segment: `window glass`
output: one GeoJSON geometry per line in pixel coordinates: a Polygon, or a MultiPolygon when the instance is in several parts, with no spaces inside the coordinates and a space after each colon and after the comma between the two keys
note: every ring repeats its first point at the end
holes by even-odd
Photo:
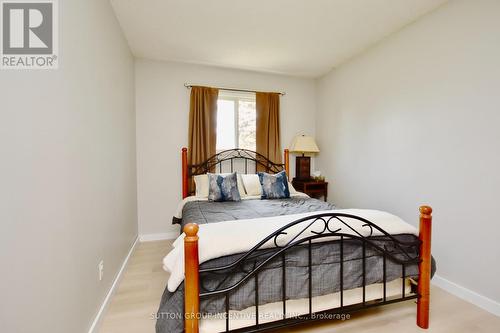
{"type": "Polygon", "coordinates": [[[217,142],[216,147],[217,151],[236,148],[248,149],[254,151],[256,150],[256,107],[255,94],[251,93],[238,93],[221,90],[219,94],[217,117],[217,142]]]}
{"type": "Polygon", "coordinates": [[[238,131],[239,148],[248,149],[254,151],[256,150],[256,105],[255,100],[239,100],[239,104],[238,131]]]}
{"type": "Polygon", "coordinates": [[[235,101],[230,100],[218,99],[217,120],[217,130],[216,147],[217,151],[222,150],[235,148],[236,144],[235,116],[235,101]]]}

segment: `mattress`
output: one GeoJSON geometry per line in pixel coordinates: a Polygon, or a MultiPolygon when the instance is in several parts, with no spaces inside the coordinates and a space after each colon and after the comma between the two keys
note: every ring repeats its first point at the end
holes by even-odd
{"type": "MultiPolygon", "coordinates": [[[[274,302],[259,306],[259,324],[264,324],[283,319],[309,314],[309,298],[302,298],[300,299],[290,300],[286,301],[286,309],[285,318],[283,318],[283,302],[274,302]]],[[[251,326],[255,324],[256,310],[255,305],[240,311],[229,310],[229,329],[232,330],[251,326]]],[[[340,307],[340,292],[333,293],[312,298],[312,312],[319,312],[340,307]]],[[[202,318],[199,325],[200,333],[205,333],[224,332],[226,329],[226,319],[222,316],[211,316],[206,318],[202,318]]],[[[363,301],[362,287],[344,291],[343,296],[343,305],[347,306],[360,303],[363,301]]],[[[365,294],[365,301],[377,300],[383,298],[383,283],[366,285],[365,294]]],[[[396,279],[386,284],[386,297],[398,296],[402,296],[403,279],[396,279]]],[[[411,279],[405,279],[405,295],[410,297],[411,289],[411,279]]]]}

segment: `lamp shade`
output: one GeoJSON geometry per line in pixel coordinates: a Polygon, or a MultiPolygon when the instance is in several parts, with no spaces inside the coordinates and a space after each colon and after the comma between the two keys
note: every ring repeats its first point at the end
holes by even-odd
{"type": "Polygon", "coordinates": [[[313,137],[310,136],[300,135],[294,138],[290,148],[290,152],[297,153],[316,153],[320,152],[320,151],[313,137]]]}

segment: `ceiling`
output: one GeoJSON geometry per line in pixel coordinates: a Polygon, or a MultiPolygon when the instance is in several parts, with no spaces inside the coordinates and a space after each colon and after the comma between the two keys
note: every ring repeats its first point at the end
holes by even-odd
{"type": "Polygon", "coordinates": [[[110,0],[135,57],[150,59],[185,62],[284,74],[305,77],[319,77],[338,65],[446,2],[445,0],[238,0],[110,0]]]}

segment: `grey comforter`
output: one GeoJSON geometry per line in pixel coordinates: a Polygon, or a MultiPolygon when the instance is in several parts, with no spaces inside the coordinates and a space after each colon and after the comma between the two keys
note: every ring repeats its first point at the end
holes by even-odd
{"type": "Polygon", "coordinates": [[[186,224],[191,222],[199,224],[213,223],[216,222],[258,218],[311,212],[318,211],[335,209],[335,205],[312,198],[302,197],[293,197],[288,199],[262,200],[243,200],[239,202],[217,202],[199,201],[189,202],[184,206],[182,214],[182,220],[174,218],[173,223],[181,224],[182,228],[186,224]]]}
{"type": "MultiPolygon", "coordinates": [[[[202,223],[299,213],[304,212],[334,209],[332,205],[314,199],[295,198],[282,200],[252,200],[235,203],[190,202],[184,207],[182,224],[189,222],[202,223]]],[[[340,241],[312,244],[312,297],[340,291],[340,241]]],[[[295,299],[308,297],[308,253],[306,245],[289,249],[285,256],[286,278],[286,299],[295,299]]],[[[164,291],[157,314],[156,333],[172,333],[183,332],[183,321],[184,287],[182,283],[175,292],[164,291]]],[[[245,264],[223,274],[201,274],[200,279],[202,292],[221,289],[232,285],[243,278],[254,267],[274,253],[276,249],[258,250],[245,264]]],[[[282,300],[282,256],[270,261],[259,274],[259,305],[282,300]]],[[[362,287],[362,249],[361,242],[357,240],[345,240],[343,247],[344,256],[343,271],[343,289],[349,289],[362,287]]],[[[230,310],[241,310],[255,305],[255,283],[253,278],[247,281],[229,296],[230,310]]],[[[367,245],[366,250],[366,284],[383,282],[382,257],[379,252],[367,245]]],[[[212,314],[225,312],[224,297],[213,297],[209,299],[201,299],[199,312],[212,314]]],[[[403,276],[401,265],[387,258],[386,277],[388,282],[403,276]]],[[[211,260],[201,265],[202,268],[216,267],[232,263],[243,254],[235,254],[211,260]]],[[[395,248],[392,241],[383,237],[372,237],[373,242],[392,250],[396,258],[405,259],[404,255],[395,248]]],[[[415,265],[408,265],[405,273],[407,277],[417,277],[419,268],[415,265]]],[[[416,239],[415,235],[395,235],[398,240],[408,242],[416,239]]],[[[409,250],[407,254],[416,255],[416,250],[409,250]]],[[[436,267],[433,261],[433,273],[436,267]]]]}

